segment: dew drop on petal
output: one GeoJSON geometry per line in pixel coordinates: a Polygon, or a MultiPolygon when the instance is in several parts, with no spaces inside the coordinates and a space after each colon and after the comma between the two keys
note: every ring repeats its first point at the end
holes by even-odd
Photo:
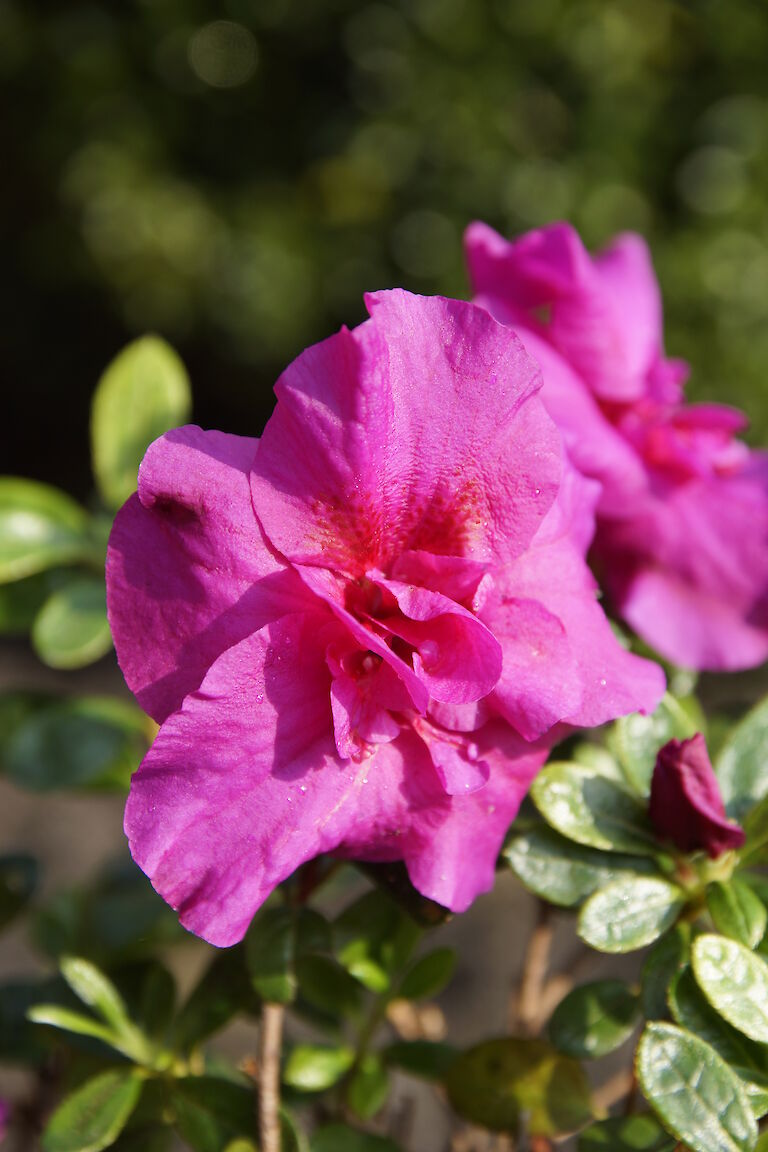
{"type": "Polygon", "coordinates": [[[606,679],[601,677],[600,681],[600,685],[601,687],[605,687],[607,683],[606,679]]]}
{"type": "Polygon", "coordinates": [[[466,751],[466,755],[469,760],[474,761],[476,760],[479,754],[479,746],[473,742],[467,745],[466,751]]]}

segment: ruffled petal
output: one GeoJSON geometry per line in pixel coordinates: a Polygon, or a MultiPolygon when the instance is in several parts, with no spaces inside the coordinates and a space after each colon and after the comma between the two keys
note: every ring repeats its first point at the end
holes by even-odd
{"type": "Polygon", "coordinates": [[[188,426],[169,432],[151,445],[140,468],[138,491],[117,514],[109,542],[106,573],[108,613],[118,659],[127,682],[142,707],[159,722],[180,706],[183,696],[198,687],[209,666],[219,654],[271,620],[313,604],[311,595],[266,542],[252,509],[248,475],[259,441],[188,426]]]}
{"type": "Polygon", "coordinates": [[[480,309],[460,301],[419,297],[395,289],[366,298],[372,318],[350,333],[347,329],[306,351],[286,370],[276,386],[278,405],[264,432],[252,474],[255,507],[271,543],[293,562],[330,568],[357,577],[374,568],[390,573],[390,565],[406,551],[421,551],[485,562],[510,559],[524,550],[556,495],[560,472],[560,437],[535,395],[541,385],[537,370],[515,336],[480,309]]]}

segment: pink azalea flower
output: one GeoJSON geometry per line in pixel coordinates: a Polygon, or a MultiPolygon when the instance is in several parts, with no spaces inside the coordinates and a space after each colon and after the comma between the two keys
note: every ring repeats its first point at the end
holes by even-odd
{"type": "Polygon", "coordinates": [[[607,250],[592,259],[569,224],[556,224],[509,243],[484,224],[475,223],[467,231],[466,248],[475,299],[501,321],[513,327],[543,369],[543,400],[562,432],[567,451],[578,470],[602,483],[593,559],[615,607],[641,637],[672,662],[698,669],[734,669],[755,666],[768,657],[768,455],[751,451],[735,437],[746,425],[741,413],[721,405],[683,403],[684,363],[664,358],[660,296],[646,245],[637,235],[620,235],[607,250]]]}
{"type": "Polygon", "coordinates": [[[367,298],[372,318],[305,351],[276,384],[277,405],[260,442],[186,426],[153,443],[140,469],[138,490],[115,519],[107,563],[109,617],[121,666],[141,705],[163,726],[132,783],[125,823],[134,857],[191,930],[222,946],[239,940],[260,903],[300,864],[323,851],[371,860],[403,860],[418,891],[457,911],[491,886],[500,843],[560,724],[595,725],[624,712],[653,709],[664,688],[660,669],[625,652],[611,634],[583,556],[591,538],[597,485],[563,469],[559,434],[538,398],[540,373],[513,333],[470,304],[391,291],[367,298]]]}
{"type": "Polygon", "coordinates": [[[741,826],[727,819],[717,779],[710,762],[704,736],[699,733],[682,743],[672,739],[659,750],[652,778],[649,813],[654,828],[660,837],[668,840],[684,852],[703,850],[713,859],[730,850],[737,849],[744,844],[745,836],[741,826]]]}

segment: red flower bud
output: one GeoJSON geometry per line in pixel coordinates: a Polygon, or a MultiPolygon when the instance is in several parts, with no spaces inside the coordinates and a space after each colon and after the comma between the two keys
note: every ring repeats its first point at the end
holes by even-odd
{"type": "Polygon", "coordinates": [[[742,827],[727,819],[716,776],[712,767],[703,735],[699,733],[684,741],[671,740],[659,750],[651,784],[649,815],[654,828],[659,837],[670,841],[685,853],[703,849],[713,859],[725,852],[743,846],[745,836],[742,827]]]}

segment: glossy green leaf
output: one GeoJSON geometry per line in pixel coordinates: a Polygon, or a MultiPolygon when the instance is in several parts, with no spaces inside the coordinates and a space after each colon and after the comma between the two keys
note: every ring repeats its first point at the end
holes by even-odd
{"type": "Polygon", "coordinates": [[[702,729],[703,725],[697,702],[692,697],[680,701],[667,692],[654,714],[647,716],[636,713],[619,719],[611,731],[611,744],[626,778],[631,787],[641,796],[648,796],[658,750],[671,739],[687,739],[702,729]]]}
{"type": "Polygon", "coordinates": [[[641,992],[642,1011],[647,1020],[664,1019],[668,1014],[668,990],[673,980],[689,961],[691,932],[689,923],[680,921],[661,937],[648,954],[642,969],[641,992]]]}
{"type": "Polygon", "coordinates": [[[11,477],[0,477],[0,583],[18,580],[60,565],[65,565],[89,558],[92,548],[88,533],[89,521],[86,512],[66,494],[53,487],[35,481],[11,477]]]}
{"type": "Polygon", "coordinates": [[[715,766],[724,803],[729,816],[740,821],[754,804],[768,794],[768,697],[760,702],[731,732],[720,752],[715,766]]]}
{"type": "Polygon", "coordinates": [[[283,1075],[284,1082],[292,1087],[301,1091],[311,1092],[324,1091],[338,1082],[352,1067],[355,1056],[354,1050],[347,1046],[332,1047],[308,1044],[303,1044],[294,1047],[287,1059],[283,1075]]]}
{"type": "Polygon", "coordinates": [[[711,883],[707,889],[707,906],[715,926],[721,933],[738,941],[751,949],[755,948],[764,935],[768,918],[768,913],[763,903],[748,885],[736,879],[726,882],[711,883]]]}
{"type": "Polygon", "coordinates": [[[577,1152],[673,1152],[678,1142],[666,1132],[651,1114],[641,1114],[627,1117],[617,1117],[597,1122],[579,1134],[577,1152]]]}
{"type": "Polygon", "coordinates": [[[354,1071],[347,1086],[346,1099],[348,1106],[354,1114],[364,1120],[372,1118],[385,1106],[389,1092],[389,1078],[387,1068],[378,1054],[369,1053],[354,1071]]]}
{"type": "Polygon", "coordinates": [[[693,970],[698,984],[709,1002],[725,1020],[747,1036],[762,1043],[768,1043],[768,963],[737,941],[713,934],[703,934],[694,941],[691,954],[693,970]]]}
{"type": "Polygon", "coordinates": [[[569,762],[555,762],[546,766],[535,779],[531,789],[531,795],[538,809],[550,825],[567,838],[587,846],[614,852],[652,854],[659,848],[648,823],[646,814],[640,803],[617,783],[582,765],[569,762]]]}
{"type": "Polygon", "coordinates": [[[129,1069],[115,1069],[100,1074],[89,1080],[64,1100],[51,1117],[42,1138],[42,1152],[99,1152],[113,1144],[125,1126],[138,1102],[141,1092],[142,1082],[135,1072],[129,1069]]]}
{"type": "Polygon", "coordinates": [[[194,1152],[219,1152],[233,1139],[252,1134],[254,1126],[254,1096],[252,1088],[232,1080],[209,1076],[179,1078],[173,1082],[170,1103],[175,1114],[178,1131],[194,1152]]]}
{"type": "Polygon", "coordinates": [[[67,983],[80,1000],[94,1009],[111,1028],[118,1032],[131,1025],[125,1004],[115,986],[97,967],[87,960],[75,957],[64,957],[60,965],[62,974],[67,983]]]}
{"type": "Polygon", "coordinates": [[[453,975],[456,962],[455,952],[449,948],[439,948],[421,957],[406,974],[398,989],[398,995],[404,999],[413,1000],[437,996],[449,983],[453,975]]]}
{"type": "Polygon", "coordinates": [[[48,598],[35,619],[32,629],[32,642],[39,657],[51,667],[61,669],[75,669],[90,664],[104,656],[113,646],[106,614],[106,592],[103,577],[82,576],[66,583],[48,598]]]}
{"type": "Polygon", "coordinates": [[[749,1039],[726,1022],[705,998],[696,981],[690,965],[679,973],[669,988],[669,1004],[674,1021],[712,1046],[725,1061],[745,1079],[749,1079],[751,1074],[757,1074],[757,1080],[768,1067],[768,1051],[749,1039]]]}
{"type": "Polygon", "coordinates": [[[22,721],[12,734],[5,751],[5,770],[13,781],[21,787],[32,790],[89,787],[125,789],[147,748],[146,720],[141,712],[131,704],[114,698],[93,696],[67,699],[35,711],[22,721]]]}
{"type": "Polygon", "coordinates": [[[253,921],[246,938],[246,954],[248,970],[254,989],[263,1000],[288,1004],[295,998],[298,986],[296,963],[298,957],[316,951],[325,951],[331,947],[330,926],[320,914],[308,909],[296,909],[292,907],[268,908],[253,921]]]}
{"type": "Polygon", "coordinates": [[[35,1024],[45,1025],[71,1033],[99,1040],[118,1051],[125,1052],[120,1035],[115,1030],[91,1017],[58,1005],[41,1003],[33,1006],[27,1012],[28,1019],[35,1024]]]}
{"type": "Polygon", "coordinates": [[[136,489],[138,467],[149,444],[170,429],[187,423],[191,409],[191,396],[187,374],[183,364],[172,348],[158,337],[148,336],[130,343],[112,362],[101,377],[93,397],[91,417],[91,447],[94,473],[101,496],[109,507],[117,509],[136,489]]]}
{"type": "Polygon", "coordinates": [[[333,1124],[317,1129],[312,1137],[310,1146],[311,1152],[401,1152],[399,1146],[389,1139],[385,1137],[357,1130],[343,1124],[333,1124]]]}
{"type": "Polygon", "coordinates": [[[639,1019],[640,1013],[639,996],[624,984],[614,980],[603,980],[578,986],[568,993],[555,1010],[550,1020],[548,1031],[550,1040],[561,1051],[578,1059],[598,1058],[616,1049],[630,1037],[639,1019]]]}
{"type": "Polygon", "coordinates": [[[543,1040],[508,1037],[483,1042],[458,1056],[446,1072],[445,1083],[452,1106],[463,1118],[493,1130],[514,1132],[522,1112],[527,1115],[529,1131],[533,1134],[552,1135],[570,1132],[583,1126],[593,1116],[588,1081],[579,1063],[559,1053],[543,1040]]]}
{"type": "Polygon", "coordinates": [[[641,1090],[667,1129],[695,1152],[746,1152],[755,1146],[757,1127],[744,1089],[738,1077],[708,1044],[677,1026],[656,1021],[647,1026],[638,1046],[636,1061],[636,1071],[641,1090]]]}
{"type": "Polygon", "coordinates": [[[532,830],[513,839],[503,850],[502,856],[525,886],[535,894],[553,904],[568,907],[577,904],[597,889],[622,876],[654,873],[653,861],[644,858],[605,852],[572,842],[549,827],[532,830]]]}
{"type": "Polygon", "coordinates": [[[638,877],[617,880],[592,895],[582,907],[578,923],[578,934],[589,945],[599,951],[615,953],[629,952],[645,946],[656,939],[673,924],[684,907],[685,901],[682,891],[675,885],[657,877],[638,877]]]}
{"type": "Polygon", "coordinates": [[[744,847],[740,852],[740,858],[743,863],[759,864],[768,862],[768,796],[765,796],[747,812],[742,821],[746,839],[744,847]]]}
{"type": "Polygon", "coordinates": [[[416,1040],[412,1041],[397,1041],[384,1048],[383,1054],[387,1063],[413,1075],[431,1080],[443,1078],[449,1067],[460,1053],[457,1048],[444,1043],[425,1040],[416,1040]]]}
{"type": "Polygon", "coordinates": [[[0,856],[0,929],[12,920],[26,907],[34,892],[37,882],[38,869],[35,859],[27,854],[11,854],[0,856]]]}

